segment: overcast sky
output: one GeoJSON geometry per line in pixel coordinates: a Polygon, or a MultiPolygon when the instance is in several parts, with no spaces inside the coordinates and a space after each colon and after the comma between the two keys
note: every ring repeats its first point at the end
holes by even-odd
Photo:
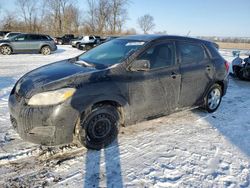
{"type": "MultiPolygon", "coordinates": [[[[153,15],[156,26],[154,31],[165,31],[169,34],[185,35],[190,31],[192,36],[227,36],[246,37],[250,37],[250,0],[130,0],[130,4],[128,8],[129,18],[126,25],[127,28],[134,28],[139,32],[141,32],[137,24],[137,18],[145,14],[153,15]]],[[[4,10],[12,10],[15,4],[15,0],[0,0],[0,3],[4,10]]],[[[76,0],[81,8],[86,10],[86,0],[76,0]]]]}

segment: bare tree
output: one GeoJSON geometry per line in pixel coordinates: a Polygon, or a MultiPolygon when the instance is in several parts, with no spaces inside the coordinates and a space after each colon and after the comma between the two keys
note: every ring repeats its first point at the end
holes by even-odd
{"type": "Polygon", "coordinates": [[[38,18],[37,17],[37,1],[35,0],[16,0],[18,8],[21,13],[21,16],[25,23],[28,28],[27,30],[31,32],[34,32],[36,28],[38,18]]]}
{"type": "Polygon", "coordinates": [[[110,0],[110,5],[111,9],[110,14],[109,25],[111,34],[113,34],[120,33],[125,23],[128,18],[127,7],[129,3],[129,1],[127,0],[110,0]]]}
{"type": "Polygon", "coordinates": [[[86,28],[87,26],[86,30],[88,30],[93,33],[97,32],[96,31],[96,22],[95,24],[96,11],[97,7],[96,0],[87,0],[88,7],[87,16],[88,14],[86,21],[85,19],[86,23],[86,28]]]}
{"type": "Polygon", "coordinates": [[[88,32],[102,34],[114,34],[121,33],[122,30],[125,23],[128,18],[127,13],[127,7],[130,1],[126,0],[87,0],[88,4],[87,21],[86,19],[85,31],[88,32]]]}
{"type": "Polygon", "coordinates": [[[72,5],[67,6],[63,11],[64,11],[63,17],[64,17],[63,23],[64,23],[63,27],[65,31],[65,32],[70,33],[78,33],[78,29],[80,24],[79,17],[79,9],[71,4],[72,5]]]}
{"type": "Polygon", "coordinates": [[[2,22],[2,29],[5,30],[10,31],[15,30],[19,30],[20,26],[20,22],[19,24],[17,20],[16,21],[16,17],[15,13],[11,12],[6,12],[2,22]]]}
{"type": "Polygon", "coordinates": [[[68,32],[70,33],[72,32],[77,34],[80,21],[79,23],[79,18],[80,12],[76,5],[76,2],[73,0],[44,0],[47,8],[46,18],[46,28],[51,30],[49,31],[54,35],[60,35],[64,34],[68,32]]]}
{"type": "Polygon", "coordinates": [[[109,0],[99,0],[96,10],[95,15],[96,13],[96,18],[97,30],[98,34],[105,34],[103,33],[107,32],[108,28],[108,20],[110,15],[110,11],[109,0]]]}
{"type": "Polygon", "coordinates": [[[143,30],[144,34],[146,34],[155,27],[154,20],[154,19],[151,15],[147,14],[138,18],[137,22],[140,28],[143,30]]]}

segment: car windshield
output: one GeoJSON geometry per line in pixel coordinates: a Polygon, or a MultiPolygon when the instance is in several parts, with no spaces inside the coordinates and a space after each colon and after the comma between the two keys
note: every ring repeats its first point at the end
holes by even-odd
{"type": "Polygon", "coordinates": [[[84,61],[88,63],[96,65],[111,66],[115,64],[120,63],[129,56],[144,45],[146,43],[143,41],[134,40],[122,39],[115,39],[98,46],[91,50],[85,53],[79,57],[79,60],[84,61]]]}

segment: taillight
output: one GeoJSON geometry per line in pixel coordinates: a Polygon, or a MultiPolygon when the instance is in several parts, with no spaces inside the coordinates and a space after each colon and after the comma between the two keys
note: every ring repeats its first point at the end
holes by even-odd
{"type": "Polygon", "coordinates": [[[225,63],[226,71],[229,72],[229,66],[230,66],[228,62],[226,60],[225,63]]]}

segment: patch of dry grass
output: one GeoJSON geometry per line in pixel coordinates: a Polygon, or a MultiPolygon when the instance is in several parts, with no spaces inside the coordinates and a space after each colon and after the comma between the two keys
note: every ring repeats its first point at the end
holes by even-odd
{"type": "Polygon", "coordinates": [[[232,43],[220,42],[216,42],[219,46],[220,49],[239,49],[250,50],[250,44],[248,43],[232,43]]]}

